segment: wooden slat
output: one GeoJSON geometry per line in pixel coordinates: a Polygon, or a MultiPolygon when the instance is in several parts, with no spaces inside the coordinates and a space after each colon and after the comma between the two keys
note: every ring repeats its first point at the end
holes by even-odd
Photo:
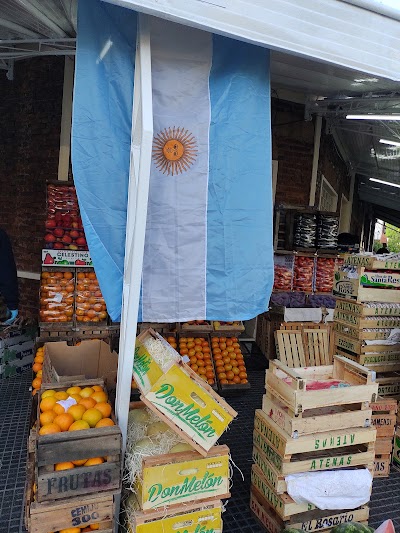
{"type": "Polygon", "coordinates": [[[278,348],[280,361],[290,368],[297,368],[306,366],[306,359],[304,351],[302,335],[301,331],[297,330],[278,330],[276,333],[276,340],[278,348]]]}

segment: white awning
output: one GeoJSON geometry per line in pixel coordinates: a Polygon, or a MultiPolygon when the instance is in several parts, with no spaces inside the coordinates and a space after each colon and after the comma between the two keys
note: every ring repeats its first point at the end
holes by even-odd
{"type": "Polygon", "coordinates": [[[256,44],[275,50],[284,51],[346,67],[380,77],[400,81],[400,22],[390,17],[344,1],[336,0],[264,0],[173,0],[105,0],[105,1],[152,15],[256,44]]]}

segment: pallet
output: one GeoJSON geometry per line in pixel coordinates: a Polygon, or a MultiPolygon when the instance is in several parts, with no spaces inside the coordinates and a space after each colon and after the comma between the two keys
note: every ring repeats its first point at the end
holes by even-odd
{"type": "Polygon", "coordinates": [[[280,533],[285,529],[295,529],[311,533],[315,531],[328,531],[339,524],[343,524],[347,522],[355,522],[367,524],[369,516],[369,509],[367,505],[355,510],[338,511],[316,510],[292,516],[285,521],[281,519],[268,502],[255,487],[252,487],[250,497],[250,508],[257,521],[270,533],[280,533]]]}
{"type": "Polygon", "coordinates": [[[290,368],[296,368],[310,366],[328,365],[332,363],[329,353],[329,342],[327,329],[304,329],[303,331],[297,330],[279,330],[275,332],[277,347],[278,359],[290,368]]]}
{"type": "Polygon", "coordinates": [[[375,457],[374,466],[374,472],[373,477],[376,478],[389,477],[390,473],[391,458],[391,454],[386,454],[384,455],[378,455],[375,457]]]}
{"type": "Polygon", "coordinates": [[[333,406],[332,407],[311,409],[304,412],[297,416],[290,412],[287,407],[283,404],[269,392],[263,396],[262,408],[263,412],[281,428],[289,436],[294,438],[319,432],[323,427],[323,431],[332,430],[342,430],[351,427],[371,427],[372,410],[363,404],[356,404],[333,406]]]}
{"type": "MultiPolygon", "coordinates": [[[[119,491],[121,487],[121,477],[122,437],[120,429],[117,425],[109,427],[95,428],[71,432],[64,432],[47,435],[39,435],[39,424],[41,393],[46,389],[65,390],[69,385],[52,383],[42,387],[38,400],[37,423],[33,431],[35,442],[37,493],[38,502],[52,501],[80,495],[103,491],[119,491]],[[95,457],[102,457],[106,459],[105,463],[88,467],[83,466],[68,470],[55,471],[55,464],[63,462],[92,458],[95,457]]],[[[75,383],[82,386],[99,385],[104,386],[103,380],[88,380],[75,383]]]]}
{"type": "Polygon", "coordinates": [[[104,492],[87,496],[78,496],[55,502],[47,502],[41,503],[37,502],[33,491],[34,483],[34,464],[31,459],[27,464],[27,478],[25,490],[24,523],[28,533],[46,533],[74,527],[85,527],[91,524],[99,524],[99,530],[103,533],[117,533],[118,523],[120,492],[104,492]]]}
{"type": "Polygon", "coordinates": [[[374,401],[378,393],[378,386],[375,382],[375,373],[349,359],[339,356],[334,356],[334,365],[316,367],[291,369],[277,360],[271,361],[269,370],[266,371],[266,387],[296,416],[309,409],[332,406],[345,405],[374,401]],[[331,380],[346,383],[347,387],[328,388],[331,380]],[[321,386],[327,387],[322,390],[307,390],[307,387],[313,387],[318,381],[321,386]]]}
{"type": "Polygon", "coordinates": [[[284,477],[290,474],[360,466],[372,467],[375,454],[376,429],[372,428],[350,428],[342,430],[328,431],[303,436],[295,439],[288,436],[270,419],[260,410],[256,411],[253,438],[253,443],[263,455],[259,457],[258,465],[261,470],[271,472],[271,477],[277,482],[284,481],[284,477]]]}

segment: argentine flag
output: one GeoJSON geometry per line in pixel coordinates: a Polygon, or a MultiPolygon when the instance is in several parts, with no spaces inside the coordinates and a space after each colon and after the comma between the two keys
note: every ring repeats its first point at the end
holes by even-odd
{"type": "MultiPolygon", "coordinates": [[[[154,322],[180,322],[198,319],[221,320],[245,320],[267,310],[273,279],[272,210],[269,52],[265,49],[160,19],[150,18],[154,133],[139,320],[154,322]]],[[[121,313],[131,126],[137,15],[134,11],[94,0],[85,0],[79,4],[73,124],[72,160],[74,177],[89,247],[108,310],[113,320],[119,320],[121,313]]]]}

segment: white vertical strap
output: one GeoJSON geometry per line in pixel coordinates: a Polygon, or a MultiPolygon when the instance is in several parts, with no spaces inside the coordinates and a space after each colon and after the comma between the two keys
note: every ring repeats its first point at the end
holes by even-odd
{"type": "Polygon", "coordinates": [[[147,211],[153,132],[150,31],[147,16],[138,14],[138,36],[135,66],[134,99],[132,117],[131,161],[129,179],[127,219],[127,228],[123,291],[123,303],[121,325],[121,334],[118,371],[116,403],[116,412],[118,423],[122,431],[123,443],[123,452],[126,445],[127,427],[135,344],[140,293],[147,211]]]}

